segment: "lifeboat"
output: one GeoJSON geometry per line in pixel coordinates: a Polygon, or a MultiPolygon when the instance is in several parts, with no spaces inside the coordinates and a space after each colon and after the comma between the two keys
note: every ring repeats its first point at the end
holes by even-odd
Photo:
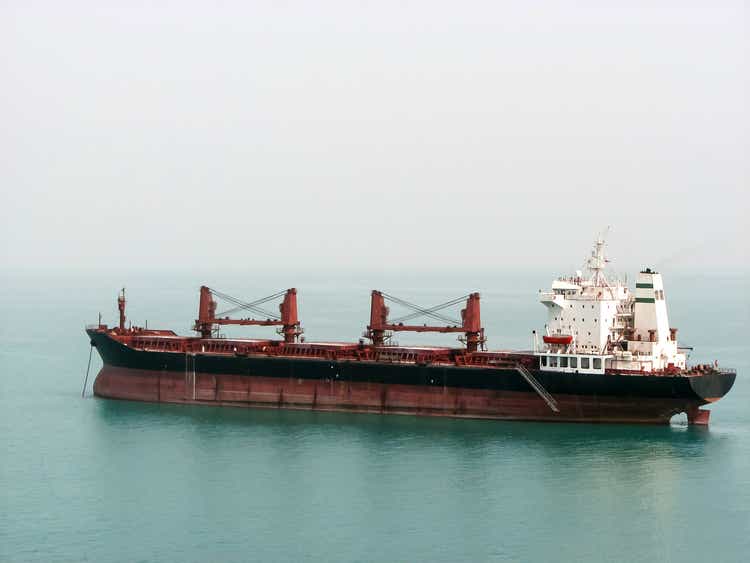
{"type": "Polygon", "coordinates": [[[564,335],[543,335],[543,341],[548,344],[566,345],[570,344],[573,340],[573,335],[564,335]]]}

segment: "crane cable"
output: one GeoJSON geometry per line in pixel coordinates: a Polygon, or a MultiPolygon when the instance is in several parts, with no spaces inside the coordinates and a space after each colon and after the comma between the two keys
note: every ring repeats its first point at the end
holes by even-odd
{"type": "Polygon", "coordinates": [[[381,292],[382,295],[389,300],[413,310],[414,312],[389,322],[394,323],[402,322],[420,316],[427,316],[454,326],[458,326],[462,323],[457,322],[453,319],[443,315],[437,314],[436,311],[443,309],[461,302],[469,297],[469,294],[429,308],[424,308],[394,296],[381,292]]]}
{"type": "MultiPolygon", "coordinates": [[[[439,310],[455,305],[462,302],[469,297],[467,295],[444,303],[430,308],[426,310],[428,314],[432,313],[439,310]]],[[[422,312],[417,312],[402,317],[396,320],[401,321],[408,320],[422,315],[422,312]]],[[[439,316],[454,323],[456,322],[452,319],[449,319],[440,315],[439,316]]]]}
{"type": "Polygon", "coordinates": [[[258,305],[283,296],[287,290],[280,291],[276,293],[257,300],[252,302],[244,302],[236,298],[213,289],[209,288],[210,292],[214,295],[236,306],[220,313],[216,314],[216,318],[227,316],[231,313],[243,310],[248,310],[255,313],[274,320],[278,320],[281,318],[276,314],[268,311],[262,308],[257,306],[258,305]]]}

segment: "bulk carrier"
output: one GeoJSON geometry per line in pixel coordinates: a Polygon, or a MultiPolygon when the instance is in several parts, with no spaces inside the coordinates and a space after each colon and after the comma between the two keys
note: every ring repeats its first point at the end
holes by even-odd
{"type": "Polygon", "coordinates": [[[421,308],[380,291],[372,291],[370,322],[362,339],[355,343],[305,342],[299,322],[295,289],[289,289],[256,301],[244,302],[204,286],[200,289],[199,312],[194,326],[197,336],[181,336],[172,331],[126,326],[124,289],[118,298],[119,325],[111,328],[101,322],[85,330],[104,363],[94,382],[94,395],[113,399],[242,407],[256,407],[517,420],[631,423],[668,423],[675,414],[686,413],[689,424],[708,424],[710,411],[700,408],[721,398],[730,390],[736,378],[735,370],[718,368],[718,363],[688,366],[685,349],[678,347],[677,330],[669,324],[662,275],[647,268],[638,274],[634,293],[621,281],[609,280],[605,273],[605,241],[599,237],[586,263],[585,270],[553,281],[550,291],[541,291],[538,298],[548,311],[544,331],[534,333],[532,351],[485,351],[486,340],[480,317],[480,297],[477,292],[435,307],[421,308]],[[397,346],[392,341],[393,334],[402,331],[458,333],[462,347],[397,346]],[[218,328],[228,325],[278,326],[279,339],[223,338],[218,328]],[[412,308],[414,312],[399,319],[390,319],[388,301],[412,308]],[[460,322],[452,322],[439,311],[465,301],[460,322]],[[281,298],[278,315],[263,310],[262,304],[281,298]],[[440,321],[441,325],[408,324],[420,316],[440,321]],[[217,299],[231,303],[229,311],[217,313],[217,299]],[[230,314],[243,312],[262,318],[230,318],[230,314]]]}

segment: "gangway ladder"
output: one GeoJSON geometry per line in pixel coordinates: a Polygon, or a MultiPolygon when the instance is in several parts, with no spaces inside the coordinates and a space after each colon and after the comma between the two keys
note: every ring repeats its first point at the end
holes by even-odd
{"type": "Polygon", "coordinates": [[[185,356],[185,376],[184,399],[189,399],[196,400],[196,358],[194,354],[186,353],[185,356]]]}
{"type": "Polygon", "coordinates": [[[524,366],[521,363],[516,364],[516,369],[529,384],[547,404],[553,412],[559,413],[559,409],[555,400],[537,380],[533,376],[529,370],[524,366]]]}

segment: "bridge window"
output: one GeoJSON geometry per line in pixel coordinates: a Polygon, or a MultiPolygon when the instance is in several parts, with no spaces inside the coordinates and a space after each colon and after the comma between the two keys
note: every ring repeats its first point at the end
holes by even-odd
{"type": "Polygon", "coordinates": [[[601,363],[601,359],[599,358],[594,358],[593,361],[593,368],[597,370],[601,369],[602,364],[601,363]]]}
{"type": "Polygon", "coordinates": [[[577,368],[578,360],[578,358],[576,357],[571,357],[570,360],[570,367],[573,368],[577,368]]]}
{"type": "Polygon", "coordinates": [[[590,365],[589,359],[588,357],[585,357],[581,358],[581,368],[584,369],[589,369],[590,365]]]}
{"type": "Polygon", "coordinates": [[[541,366],[547,366],[547,356],[540,356],[541,366]]]}
{"type": "Polygon", "coordinates": [[[567,357],[563,357],[561,358],[560,359],[560,367],[567,368],[568,366],[568,359],[567,357]]]}
{"type": "Polygon", "coordinates": [[[553,356],[551,357],[550,358],[550,367],[558,367],[558,358],[553,356]]]}

